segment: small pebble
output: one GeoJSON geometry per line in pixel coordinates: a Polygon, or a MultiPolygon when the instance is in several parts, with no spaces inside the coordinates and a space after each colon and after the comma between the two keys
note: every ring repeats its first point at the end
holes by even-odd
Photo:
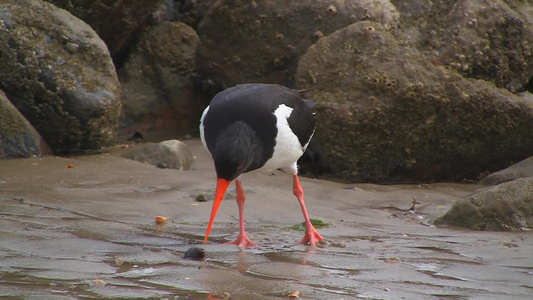
{"type": "Polygon", "coordinates": [[[120,257],[116,257],[115,259],[115,263],[117,266],[121,266],[123,263],[123,259],[120,257]]]}
{"type": "Polygon", "coordinates": [[[197,196],[196,194],[195,200],[198,202],[207,202],[208,200],[205,194],[198,194],[197,196]]]}
{"type": "Polygon", "coordinates": [[[165,169],[168,168],[168,164],[165,162],[158,162],[156,165],[157,168],[165,169]]]}
{"type": "Polygon", "coordinates": [[[185,259],[200,260],[204,259],[205,255],[205,250],[202,248],[194,247],[192,247],[188,249],[184,255],[184,257],[185,259]]]}

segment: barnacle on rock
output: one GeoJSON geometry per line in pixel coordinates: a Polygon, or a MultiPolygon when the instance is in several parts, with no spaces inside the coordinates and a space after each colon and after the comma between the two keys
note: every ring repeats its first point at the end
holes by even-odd
{"type": "Polygon", "coordinates": [[[333,13],[337,13],[337,8],[333,5],[329,5],[327,9],[329,12],[333,13]]]}

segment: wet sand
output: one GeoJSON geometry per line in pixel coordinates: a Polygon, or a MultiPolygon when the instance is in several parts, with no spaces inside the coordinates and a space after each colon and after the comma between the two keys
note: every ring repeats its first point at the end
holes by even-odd
{"type": "Polygon", "coordinates": [[[234,239],[238,231],[238,215],[233,185],[221,205],[207,244],[202,243],[211,208],[215,182],[212,161],[197,139],[186,140],[196,158],[191,171],[163,169],[122,158],[120,154],[129,149],[111,148],[105,153],[69,158],[49,157],[0,161],[0,297],[30,299],[128,298],[197,299],[266,299],[287,299],[289,294],[299,290],[301,299],[529,299],[533,293],[533,237],[531,233],[479,232],[431,226],[430,219],[445,212],[453,202],[480,187],[475,185],[447,184],[385,186],[365,184],[345,184],[301,177],[309,216],[331,224],[318,230],[325,240],[324,245],[314,246],[297,245],[304,232],[286,229],[303,221],[300,208],[292,192],[291,176],[278,171],[264,174],[247,174],[242,178],[247,200],[245,208],[246,226],[250,239],[260,245],[244,250],[220,243],[234,239]],[[183,255],[192,245],[206,249],[205,261],[183,260],[183,255]],[[156,226],[154,219],[157,214],[169,218],[165,224],[156,226]],[[196,202],[196,196],[206,194],[208,202],[196,202]],[[414,197],[417,202],[414,212],[409,212],[414,197]]]}

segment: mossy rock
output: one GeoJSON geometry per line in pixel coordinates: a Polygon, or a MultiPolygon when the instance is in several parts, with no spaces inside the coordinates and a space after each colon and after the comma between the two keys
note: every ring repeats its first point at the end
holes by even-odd
{"type": "Polygon", "coordinates": [[[139,32],[140,32],[149,24],[151,19],[155,13],[163,4],[163,0],[131,0],[118,2],[114,0],[44,0],[68,11],[88,24],[93,28],[106,44],[112,56],[120,60],[120,56],[126,51],[139,32]]]}
{"type": "Polygon", "coordinates": [[[435,224],[440,225],[447,225],[467,228],[477,230],[502,231],[529,231],[533,229],[533,177],[527,177],[508,182],[486,189],[484,189],[454,203],[450,210],[444,215],[435,220],[435,224]]]}
{"type": "Polygon", "coordinates": [[[193,79],[195,75],[195,68],[196,50],[199,42],[199,38],[194,30],[186,24],[178,22],[163,22],[139,36],[139,41],[131,48],[129,56],[123,66],[119,69],[118,73],[122,89],[122,113],[120,123],[120,133],[129,134],[135,131],[144,132],[148,131],[185,130],[196,129],[203,110],[209,103],[205,96],[200,94],[193,86],[193,79]]]}
{"type": "Polygon", "coordinates": [[[38,156],[42,153],[41,149],[42,139],[38,133],[10,102],[4,94],[4,93],[0,91],[0,159],[5,159],[29,157],[33,155],[38,156]]]}
{"type": "Polygon", "coordinates": [[[416,182],[476,180],[483,174],[501,169],[513,162],[529,157],[533,150],[533,103],[483,80],[465,79],[454,71],[433,63],[408,45],[399,43],[391,33],[378,22],[363,21],[348,26],[314,43],[300,60],[296,77],[298,88],[316,88],[305,95],[317,103],[315,109],[317,124],[315,137],[321,144],[333,173],[350,181],[387,183],[396,182],[416,182]]]}
{"type": "Polygon", "coordinates": [[[115,70],[105,44],[89,26],[66,11],[45,2],[34,0],[25,1],[7,0],[2,3],[0,15],[0,87],[16,107],[41,135],[56,154],[98,149],[114,142],[117,134],[120,109],[120,94],[119,85],[115,70]]]}
{"type": "Polygon", "coordinates": [[[481,180],[480,179],[480,183],[487,186],[500,184],[506,182],[514,180],[520,178],[529,177],[533,177],[533,156],[512,165],[507,168],[490,174],[481,180]]]}
{"type": "Polygon", "coordinates": [[[403,32],[402,38],[419,51],[428,59],[437,64],[445,66],[456,71],[465,77],[485,80],[493,83],[498,87],[507,89],[513,92],[523,91],[527,87],[529,80],[533,75],[533,28],[532,23],[533,2],[519,0],[497,1],[470,0],[452,1],[434,1],[411,0],[407,1],[393,1],[400,13],[403,32]]]}
{"type": "Polygon", "coordinates": [[[251,1],[231,0],[222,0],[216,2],[204,17],[198,27],[201,43],[198,50],[197,66],[200,75],[224,88],[246,82],[262,82],[277,83],[290,87],[294,87],[294,76],[299,58],[307,48],[321,38],[343,27],[360,20],[369,19],[381,22],[390,29],[398,28],[398,13],[389,1],[371,0],[336,2],[321,0],[306,0],[296,1],[274,0],[251,1]]]}

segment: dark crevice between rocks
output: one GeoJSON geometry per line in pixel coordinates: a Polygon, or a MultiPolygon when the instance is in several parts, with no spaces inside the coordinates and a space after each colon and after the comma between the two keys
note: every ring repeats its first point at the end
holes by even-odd
{"type": "Polygon", "coordinates": [[[527,83],[524,88],[526,92],[527,91],[531,93],[533,93],[533,77],[530,77],[529,81],[527,83]]]}

